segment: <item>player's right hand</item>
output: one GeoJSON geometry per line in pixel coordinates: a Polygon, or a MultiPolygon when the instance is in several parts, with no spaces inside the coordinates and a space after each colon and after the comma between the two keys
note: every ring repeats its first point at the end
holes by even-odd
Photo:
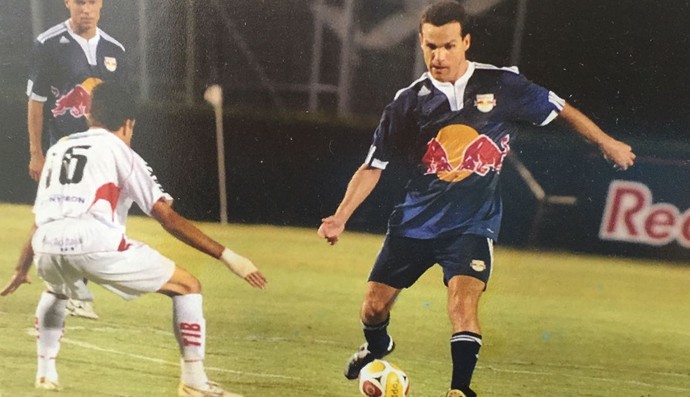
{"type": "Polygon", "coordinates": [[[41,154],[32,154],[30,158],[29,169],[29,174],[33,180],[38,182],[40,178],[41,174],[45,161],[45,157],[41,154]]]}
{"type": "Polygon", "coordinates": [[[14,292],[23,284],[30,284],[31,282],[30,278],[27,273],[21,272],[22,271],[17,271],[2,291],[0,291],[0,296],[6,296],[14,292]]]}
{"type": "Polygon", "coordinates": [[[327,240],[329,244],[333,245],[338,242],[339,237],[343,232],[345,227],[345,223],[339,220],[334,216],[330,216],[322,219],[322,223],[319,228],[317,232],[318,236],[327,240]]]}

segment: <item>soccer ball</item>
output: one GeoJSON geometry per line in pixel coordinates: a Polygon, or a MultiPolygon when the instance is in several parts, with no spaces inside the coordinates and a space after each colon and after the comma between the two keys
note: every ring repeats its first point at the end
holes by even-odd
{"type": "Polygon", "coordinates": [[[406,374],[399,368],[395,365],[383,360],[375,360],[361,369],[359,376],[359,390],[364,396],[371,397],[404,397],[408,396],[409,390],[409,380],[406,374]]]}

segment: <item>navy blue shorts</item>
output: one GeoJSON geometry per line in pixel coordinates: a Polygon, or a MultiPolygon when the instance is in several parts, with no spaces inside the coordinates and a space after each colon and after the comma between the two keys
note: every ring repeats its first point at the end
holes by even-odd
{"type": "Polygon", "coordinates": [[[438,264],[443,268],[444,282],[447,286],[449,280],[456,275],[464,275],[476,278],[487,284],[491,275],[493,258],[493,241],[486,237],[468,234],[432,239],[417,239],[395,236],[387,236],[379,253],[369,276],[369,281],[379,282],[399,289],[411,287],[433,264],[438,264]]]}

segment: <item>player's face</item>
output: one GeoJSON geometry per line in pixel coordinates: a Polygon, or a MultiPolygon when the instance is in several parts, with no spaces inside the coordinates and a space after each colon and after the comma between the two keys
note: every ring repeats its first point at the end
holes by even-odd
{"type": "Polygon", "coordinates": [[[420,34],[420,42],[427,68],[432,77],[438,81],[454,83],[467,70],[466,52],[470,45],[470,35],[466,34],[463,38],[461,24],[457,22],[453,22],[440,26],[435,26],[429,23],[423,23],[420,34]]]}
{"type": "Polygon", "coordinates": [[[94,34],[100,17],[100,13],[102,6],[102,0],[65,0],[65,6],[69,9],[72,28],[77,34],[94,34]]]}

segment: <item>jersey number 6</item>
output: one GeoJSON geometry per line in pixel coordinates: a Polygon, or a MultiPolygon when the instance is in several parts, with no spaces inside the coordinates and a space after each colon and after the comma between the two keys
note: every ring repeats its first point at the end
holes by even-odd
{"type": "Polygon", "coordinates": [[[84,146],[75,146],[68,149],[63,156],[61,169],[59,177],[59,181],[61,185],[70,184],[77,184],[82,180],[87,159],[86,155],[84,153],[91,146],[86,145],[84,146]]]}

